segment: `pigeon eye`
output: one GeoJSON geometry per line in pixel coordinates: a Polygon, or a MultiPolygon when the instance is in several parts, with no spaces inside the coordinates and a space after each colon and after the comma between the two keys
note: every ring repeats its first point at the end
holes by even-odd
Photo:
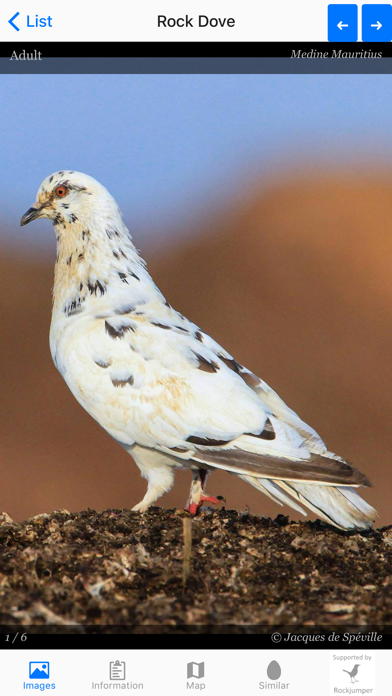
{"type": "Polygon", "coordinates": [[[64,185],[60,185],[62,186],[58,186],[55,190],[55,195],[60,198],[64,197],[67,194],[68,190],[64,185]]]}

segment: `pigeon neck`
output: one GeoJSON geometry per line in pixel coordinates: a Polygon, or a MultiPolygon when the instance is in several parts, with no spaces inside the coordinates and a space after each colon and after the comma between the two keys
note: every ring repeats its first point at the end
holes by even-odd
{"type": "Polygon", "coordinates": [[[72,223],[61,222],[55,225],[57,241],[57,251],[53,295],[53,310],[63,312],[68,316],[81,313],[87,306],[93,310],[95,305],[110,304],[110,300],[118,302],[125,298],[139,297],[143,293],[159,292],[148,273],[143,260],[135,249],[128,231],[121,219],[115,222],[110,220],[98,227],[84,225],[78,219],[72,223]]]}

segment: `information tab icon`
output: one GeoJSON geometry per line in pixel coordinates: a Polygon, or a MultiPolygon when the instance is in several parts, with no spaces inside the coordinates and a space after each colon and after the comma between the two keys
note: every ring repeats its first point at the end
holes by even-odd
{"type": "Polygon", "coordinates": [[[125,662],[122,662],[118,660],[110,662],[110,680],[125,680],[125,662]]]}

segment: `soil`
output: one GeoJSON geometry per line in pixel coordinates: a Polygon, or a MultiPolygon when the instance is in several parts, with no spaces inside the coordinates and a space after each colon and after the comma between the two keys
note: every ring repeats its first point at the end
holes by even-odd
{"type": "Polygon", "coordinates": [[[191,522],[187,512],[154,508],[143,515],[127,510],[87,511],[72,513],[63,510],[37,516],[22,523],[14,523],[6,513],[0,514],[0,624],[70,626],[150,626],[171,627],[204,626],[263,626],[267,631],[273,626],[368,625],[389,626],[392,622],[392,526],[363,533],[343,533],[321,522],[291,522],[281,514],[273,520],[231,510],[204,511],[191,522]],[[193,530],[189,573],[186,564],[185,524],[193,530]]]}

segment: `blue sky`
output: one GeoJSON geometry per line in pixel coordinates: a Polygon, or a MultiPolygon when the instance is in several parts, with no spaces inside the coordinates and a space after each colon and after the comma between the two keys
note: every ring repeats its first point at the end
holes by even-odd
{"type": "Polygon", "coordinates": [[[40,223],[33,238],[30,231],[17,227],[21,215],[33,201],[40,182],[51,172],[67,168],[84,171],[100,180],[116,198],[135,237],[139,228],[153,236],[166,235],[209,210],[224,205],[246,186],[260,179],[265,182],[304,166],[345,166],[357,160],[363,164],[389,166],[392,152],[392,77],[383,75],[353,76],[330,75],[272,76],[267,75],[185,76],[162,75],[118,76],[80,75],[4,76],[0,77],[0,181],[2,216],[7,222],[6,241],[29,239],[31,251],[38,250],[46,243],[49,222],[40,223]]]}

